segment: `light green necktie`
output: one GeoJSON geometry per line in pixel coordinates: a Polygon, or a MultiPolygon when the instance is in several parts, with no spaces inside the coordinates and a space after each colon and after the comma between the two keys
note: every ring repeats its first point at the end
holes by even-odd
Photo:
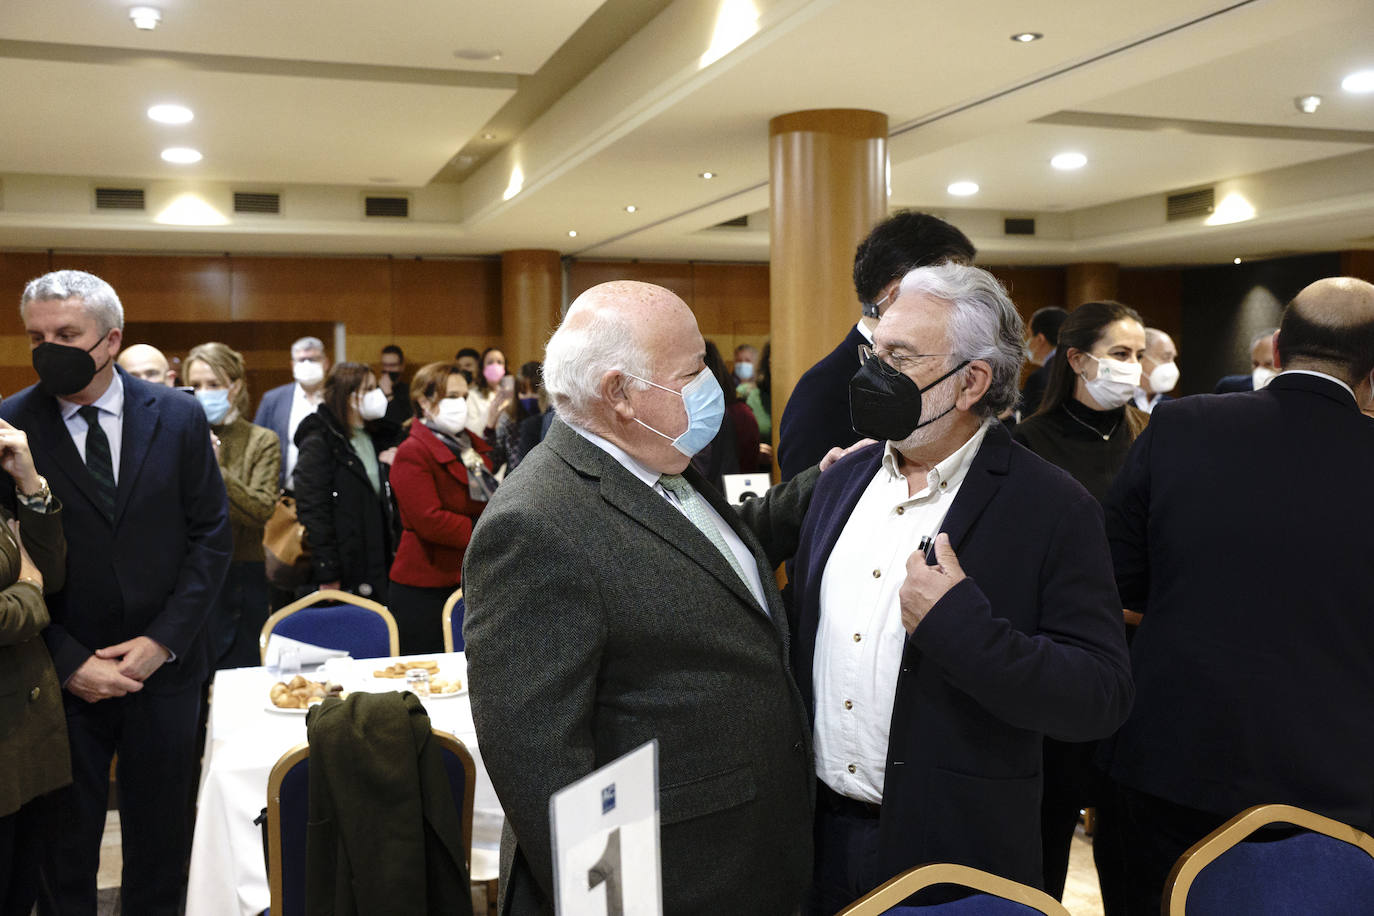
{"type": "Polygon", "coordinates": [[[711,515],[705,502],[686,479],[680,475],[665,475],[660,476],[659,483],[674,496],[686,516],[711,542],[726,559],[744,584],[749,588],[749,581],[735,553],[730,548],[711,515]]]}

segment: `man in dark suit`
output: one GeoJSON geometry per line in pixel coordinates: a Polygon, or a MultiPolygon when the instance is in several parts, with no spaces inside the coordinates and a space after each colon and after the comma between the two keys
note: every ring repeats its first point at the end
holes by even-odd
{"type": "Polygon", "coordinates": [[[1248,374],[1239,374],[1223,376],[1216,384],[1213,392],[1218,394],[1257,390],[1264,387],[1277,373],[1275,365],[1273,344],[1272,340],[1277,328],[1266,328],[1252,338],[1250,347],[1252,372],[1248,374]]]}
{"type": "Polygon", "coordinates": [[[329,361],[321,341],[314,337],[303,337],[294,342],[290,349],[294,382],[271,389],[263,395],[253,422],[277,433],[282,452],[280,486],[289,489],[298,454],[294,438],[301,421],[316,410],[323,399],[323,384],[329,369],[329,361]]]}
{"type": "Polygon", "coordinates": [[[873,329],[894,295],[901,277],[912,268],[952,260],[969,264],[977,251],[961,230],[934,216],[914,211],[900,211],[874,228],[856,250],[853,272],[854,286],[863,311],[857,324],[835,349],[803,374],[791,393],[780,419],[778,455],[782,481],[789,480],[804,469],[817,464],[832,447],[846,448],[862,438],[854,431],[849,412],[848,383],[858,368],[858,346],[873,344],[873,329]]]}
{"type": "Polygon", "coordinates": [[[1042,736],[1080,742],[1109,735],[1125,717],[1132,695],[1124,632],[1099,505],[1074,479],[1012,441],[996,417],[1016,402],[1023,343],[1021,319],[994,276],[976,268],[950,263],[911,271],[876,329],[874,354],[855,377],[850,393],[858,431],[883,442],[858,450],[824,473],[816,488],[792,570],[796,614],[792,665],[814,721],[818,785],[816,882],[806,912],[826,915],[906,869],[928,861],[971,865],[1037,887],[1042,880],[1040,821],[1042,736]]]}
{"type": "MultiPolygon", "coordinates": [[[[176,914],[189,845],[199,703],[208,668],[205,622],[226,574],[231,552],[226,492],[216,463],[205,413],[195,400],[178,391],[132,378],[112,363],[122,340],[123,310],[113,289],[97,277],[78,271],[57,271],[29,283],[20,305],[40,382],[3,401],[0,417],[27,432],[37,469],[62,505],[68,562],[64,589],[48,599],[52,622],[43,632],[63,688],[75,784],[58,799],[59,837],[43,868],[42,911],[65,916],[96,913],[96,874],[108,795],[110,762],[117,751],[123,850],[122,906],[125,913],[176,914]]],[[[12,506],[16,491],[6,477],[0,498],[12,506]]]]}
{"type": "Polygon", "coordinates": [[[1369,831],[1374,828],[1374,730],[1368,722],[1374,703],[1374,563],[1365,523],[1374,516],[1374,427],[1360,412],[1374,403],[1374,286],[1360,280],[1332,277],[1307,286],[1286,309],[1275,342],[1275,362],[1283,371],[1261,391],[1227,396],[1196,396],[1160,405],[1134,447],[1109,499],[1106,521],[1123,604],[1144,613],[1131,649],[1139,696],[1111,754],[1111,774],[1122,787],[1130,913],[1157,914],[1165,878],[1177,856],[1225,820],[1254,804],[1287,802],[1369,831]]]}
{"type": "Polygon", "coordinates": [[[1030,359],[1038,367],[1028,375],[1022,390],[1018,410],[1021,419],[1028,418],[1038,410],[1047,387],[1049,375],[1049,361],[1057,349],[1058,333],[1069,313],[1064,308],[1048,305],[1033,313],[1029,323],[1030,337],[1026,343],[1030,359]]]}
{"type": "Polygon", "coordinates": [[[760,499],[732,509],[689,465],[690,456],[713,438],[725,409],[718,382],[704,363],[705,344],[688,307],[666,288],[618,280],[595,287],[578,297],[547,347],[543,379],[559,413],[545,441],[497,491],[476,527],[464,561],[465,624],[473,710],[485,763],[507,817],[501,871],[504,914],[552,914],[554,898],[548,804],[552,793],[651,739],[657,738],[663,898],[665,913],[746,913],[756,916],[793,914],[809,879],[811,863],[811,752],[803,705],[787,667],[787,619],[771,570],[792,552],[817,472],[814,468],[760,499]]]}

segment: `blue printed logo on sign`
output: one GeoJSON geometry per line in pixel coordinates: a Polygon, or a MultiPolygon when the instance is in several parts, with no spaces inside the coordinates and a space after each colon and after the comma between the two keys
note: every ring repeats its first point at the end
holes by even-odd
{"type": "Polygon", "coordinates": [[[616,805],[616,791],[615,784],[613,783],[602,789],[602,809],[603,815],[613,810],[616,805]]]}

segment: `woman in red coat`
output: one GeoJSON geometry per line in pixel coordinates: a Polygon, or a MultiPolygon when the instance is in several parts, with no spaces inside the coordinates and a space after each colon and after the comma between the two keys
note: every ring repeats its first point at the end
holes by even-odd
{"type": "MultiPolygon", "coordinates": [[[[460,584],[463,557],[477,519],[496,486],[486,454],[491,447],[465,429],[468,385],[456,362],[427,364],[414,375],[410,390],[415,415],[407,437],[397,449],[390,478],[403,530],[390,574],[389,608],[397,621],[401,654],[423,654],[443,651],[441,611],[446,600],[460,584]]],[[[455,648],[461,648],[461,620],[454,621],[455,648]]]]}

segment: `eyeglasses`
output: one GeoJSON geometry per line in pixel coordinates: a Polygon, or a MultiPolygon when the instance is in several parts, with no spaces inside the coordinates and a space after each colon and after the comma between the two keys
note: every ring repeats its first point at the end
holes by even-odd
{"type": "Polygon", "coordinates": [[[936,354],[920,354],[900,355],[894,354],[889,351],[880,351],[866,345],[858,345],[858,355],[861,366],[866,364],[872,359],[876,359],[881,369],[891,375],[902,374],[915,367],[917,360],[933,357],[947,357],[953,355],[948,353],[936,354]]]}

